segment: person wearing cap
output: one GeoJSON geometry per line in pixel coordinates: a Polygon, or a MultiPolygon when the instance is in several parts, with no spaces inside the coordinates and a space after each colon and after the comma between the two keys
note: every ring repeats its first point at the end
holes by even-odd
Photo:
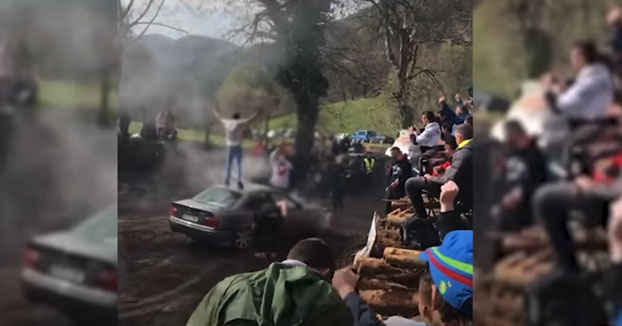
{"type": "MultiPolygon", "coordinates": [[[[447,240],[439,247],[433,247],[427,250],[439,251],[443,258],[435,258],[431,261],[428,254],[423,253],[423,260],[435,262],[439,259],[450,267],[442,269],[449,275],[467,283],[467,286],[461,286],[459,282],[454,285],[451,280],[444,282],[444,292],[440,292],[441,287],[440,282],[446,279],[435,275],[437,269],[434,265],[429,268],[430,273],[422,278],[419,285],[418,298],[418,308],[422,316],[426,318],[431,325],[441,325],[454,326],[469,325],[471,319],[464,316],[471,316],[472,312],[472,231],[456,231],[463,229],[464,225],[455,222],[459,217],[453,209],[454,200],[459,190],[456,184],[450,181],[442,188],[441,199],[441,216],[438,221],[440,233],[447,232],[445,236],[447,240]],[[446,289],[448,285],[454,288],[450,291],[446,289]],[[449,299],[444,299],[446,294],[449,299]],[[438,286],[435,280],[439,280],[438,286]]],[[[332,281],[333,286],[346,303],[354,317],[354,326],[377,326],[382,325],[376,317],[373,310],[356,292],[356,286],[359,277],[351,268],[347,267],[336,271],[332,281]]],[[[398,316],[391,316],[382,323],[386,326],[423,326],[420,322],[398,316]]]]}
{"type": "MultiPolygon", "coordinates": [[[[418,294],[418,308],[420,313],[430,325],[441,326],[461,326],[472,325],[473,287],[473,232],[466,230],[449,232],[440,246],[430,248],[420,254],[420,259],[428,261],[428,273],[420,279],[418,294]]],[[[415,321],[395,316],[389,317],[383,324],[376,318],[374,312],[355,291],[358,276],[349,267],[336,271],[333,281],[333,286],[344,300],[354,315],[354,326],[402,326],[421,325],[415,321]]]]}
{"type": "Polygon", "coordinates": [[[429,274],[420,279],[419,292],[419,305],[420,313],[430,322],[445,326],[454,325],[471,325],[473,309],[473,232],[469,230],[459,230],[448,233],[440,246],[430,248],[421,253],[420,259],[428,262],[429,274]]]}

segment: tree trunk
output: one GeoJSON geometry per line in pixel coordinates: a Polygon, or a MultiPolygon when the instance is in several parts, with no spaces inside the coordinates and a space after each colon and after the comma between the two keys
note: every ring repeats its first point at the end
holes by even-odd
{"type": "Polygon", "coordinates": [[[100,109],[99,107],[99,122],[101,126],[107,126],[109,123],[109,97],[111,85],[111,73],[107,66],[101,72],[100,79],[101,77],[100,109]]]}
{"type": "Polygon", "coordinates": [[[262,137],[266,146],[268,146],[268,140],[269,124],[271,117],[270,111],[265,114],[264,128],[263,137],[262,137]]]}
{"type": "Polygon", "coordinates": [[[395,97],[398,105],[399,115],[399,120],[402,128],[407,128],[413,124],[413,114],[412,109],[408,103],[408,72],[407,74],[408,65],[400,66],[397,72],[398,84],[398,91],[395,97]]]}
{"type": "Polygon", "coordinates": [[[303,180],[310,166],[309,164],[311,153],[314,143],[314,137],[315,127],[318,116],[318,100],[309,94],[300,94],[296,99],[298,110],[297,119],[298,125],[295,142],[294,170],[292,175],[293,183],[303,180]]]}
{"type": "Polygon", "coordinates": [[[211,147],[211,141],[210,137],[211,133],[211,124],[209,120],[207,123],[206,121],[205,129],[204,148],[206,149],[210,149],[211,147]]]}

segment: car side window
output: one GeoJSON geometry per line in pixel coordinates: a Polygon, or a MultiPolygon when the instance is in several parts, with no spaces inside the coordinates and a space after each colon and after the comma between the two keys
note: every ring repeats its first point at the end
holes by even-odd
{"type": "Polygon", "coordinates": [[[244,205],[244,209],[255,211],[260,209],[262,204],[265,201],[261,198],[256,196],[254,196],[247,198],[244,205]]]}
{"type": "Polygon", "coordinates": [[[275,203],[269,195],[259,195],[248,198],[245,204],[244,208],[253,212],[263,214],[267,214],[272,213],[276,211],[275,203]]]}

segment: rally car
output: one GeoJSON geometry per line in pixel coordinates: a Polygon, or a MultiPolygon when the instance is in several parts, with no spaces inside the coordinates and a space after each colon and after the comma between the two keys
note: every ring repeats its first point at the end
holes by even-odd
{"type": "MultiPolygon", "coordinates": [[[[216,244],[232,245],[241,251],[250,248],[256,238],[276,237],[280,235],[260,227],[262,225],[287,223],[284,219],[294,222],[300,227],[309,229],[326,227],[326,223],[330,220],[330,216],[324,209],[308,204],[304,205],[288,195],[282,192],[266,186],[254,185],[248,185],[246,190],[241,191],[221,186],[209,188],[192,198],[176,201],[172,203],[168,220],[172,231],[184,234],[189,237],[198,241],[209,242],[216,244]]],[[[294,230],[288,229],[288,233],[294,230]]]]}

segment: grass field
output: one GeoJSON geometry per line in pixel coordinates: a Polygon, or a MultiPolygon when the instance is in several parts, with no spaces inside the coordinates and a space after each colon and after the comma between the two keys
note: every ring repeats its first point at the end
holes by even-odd
{"type": "MultiPolygon", "coordinates": [[[[320,130],[337,134],[345,132],[351,133],[360,129],[365,129],[374,130],[381,134],[392,136],[398,132],[389,127],[386,122],[388,117],[389,104],[383,102],[381,98],[377,97],[375,98],[364,98],[343,102],[332,103],[324,105],[321,110],[317,128],[320,130]]],[[[295,115],[293,113],[270,120],[269,129],[288,128],[295,129],[297,124],[295,115]]]]}
{"type": "MultiPolygon", "coordinates": [[[[379,98],[366,98],[345,102],[341,102],[325,105],[321,110],[317,129],[335,134],[346,132],[351,133],[360,129],[369,129],[374,130],[381,134],[394,135],[396,131],[389,129],[385,123],[387,108],[379,98]]],[[[297,125],[296,117],[294,113],[277,117],[272,119],[269,124],[269,129],[290,128],[295,129],[297,125]]],[[[205,131],[202,130],[182,128],[178,130],[178,138],[184,141],[203,142],[205,138],[205,131]]],[[[224,145],[224,140],[221,129],[217,126],[210,137],[214,145],[224,145]]],[[[130,133],[138,133],[142,126],[142,123],[133,121],[130,127],[130,133]]],[[[258,129],[263,130],[263,122],[255,122],[258,129]]],[[[252,142],[248,141],[248,143],[243,146],[248,147],[252,146],[252,142]]]]}
{"type": "MultiPolygon", "coordinates": [[[[42,80],[39,85],[39,95],[42,105],[46,107],[95,110],[100,106],[100,88],[97,83],[57,80],[42,80]]],[[[115,111],[118,105],[118,99],[116,91],[112,90],[110,96],[109,101],[111,110],[115,111]]]]}
{"type": "MultiPolygon", "coordinates": [[[[205,142],[205,131],[190,129],[178,128],[178,139],[182,141],[201,143],[205,142]]],[[[225,146],[225,140],[223,136],[219,133],[218,134],[212,133],[210,136],[210,140],[211,144],[220,147],[225,146]]],[[[130,134],[138,133],[142,127],[142,123],[133,121],[130,125],[129,130],[130,134]]],[[[253,147],[253,141],[249,140],[245,140],[243,143],[243,148],[247,149],[253,147]]]]}

